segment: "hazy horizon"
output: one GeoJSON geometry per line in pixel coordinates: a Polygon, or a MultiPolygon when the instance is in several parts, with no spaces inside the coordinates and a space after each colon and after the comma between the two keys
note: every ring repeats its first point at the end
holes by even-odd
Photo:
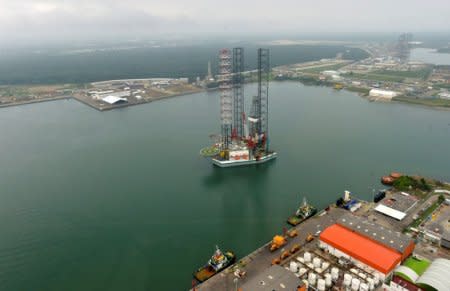
{"type": "Polygon", "coordinates": [[[0,0],[0,36],[4,45],[51,42],[56,43],[67,43],[77,41],[110,40],[129,40],[145,38],[211,37],[257,35],[261,36],[268,35],[293,36],[297,35],[371,33],[427,32],[450,33],[450,2],[441,0],[427,1],[364,1],[350,0],[334,1],[330,0],[308,1],[283,0],[277,1],[242,1],[230,0],[226,2],[201,0],[184,1],[178,0],[166,1],[156,0],[150,1],[140,0],[116,1],[96,0],[92,1],[82,0],[78,1],[72,0],[61,1],[53,0],[18,0],[14,1],[0,0]]]}

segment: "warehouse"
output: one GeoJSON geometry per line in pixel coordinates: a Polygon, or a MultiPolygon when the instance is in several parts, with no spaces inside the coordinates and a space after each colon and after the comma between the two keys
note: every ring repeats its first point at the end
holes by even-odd
{"type": "Polygon", "coordinates": [[[325,229],[320,236],[320,246],[331,254],[338,257],[342,257],[350,260],[361,268],[370,270],[383,279],[389,276],[395,268],[406,258],[411,254],[414,248],[414,244],[409,238],[404,235],[382,227],[364,220],[359,217],[355,217],[351,215],[345,215],[335,224],[325,229]]]}
{"type": "Polygon", "coordinates": [[[368,96],[378,98],[391,100],[393,97],[397,96],[397,93],[393,91],[377,89],[371,89],[368,96]]]}

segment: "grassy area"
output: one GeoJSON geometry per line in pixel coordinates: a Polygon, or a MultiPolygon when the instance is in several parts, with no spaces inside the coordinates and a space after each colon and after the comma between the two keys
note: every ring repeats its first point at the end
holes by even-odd
{"type": "Polygon", "coordinates": [[[345,75],[347,77],[359,79],[364,79],[377,81],[394,82],[402,82],[404,79],[404,77],[398,76],[393,76],[384,74],[370,73],[365,74],[355,73],[350,73],[345,75]]]}
{"type": "Polygon", "coordinates": [[[413,177],[407,176],[406,175],[401,177],[396,180],[395,181],[393,185],[397,190],[403,191],[407,191],[411,189],[419,189],[425,191],[430,191],[431,187],[424,178],[417,179],[413,177]]]}
{"type": "Polygon", "coordinates": [[[433,67],[429,66],[427,67],[419,70],[401,71],[382,70],[373,72],[373,74],[380,75],[392,76],[393,77],[408,78],[427,79],[429,75],[430,75],[432,71],[432,68],[433,67]]]}
{"type": "Polygon", "coordinates": [[[450,84],[442,83],[438,83],[440,84],[434,84],[433,87],[438,88],[450,89],[450,84]]]}
{"type": "Polygon", "coordinates": [[[393,101],[397,101],[414,104],[429,106],[438,107],[445,107],[450,108],[450,100],[435,98],[437,99],[428,99],[412,98],[401,96],[397,96],[392,99],[393,101]]]}
{"type": "Polygon", "coordinates": [[[365,88],[364,88],[349,86],[351,87],[346,87],[345,89],[349,91],[354,92],[360,93],[364,95],[368,95],[370,90],[371,89],[365,88]]]}
{"type": "Polygon", "coordinates": [[[430,215],[435,211],[444,200],[444,196],[440,195],[438,200],[434,203],[431,206],[421,213],[419,217],[415,220],[414,220],[410,226],[411,227],[417,227],[430,215]]]}
{"type": "Polygon", "coordinates": [[[338,63],[340,64],[336,64],[324,66],[320,66],[311,68],[299,69],[299,71],[307,73],[319,73],[323,71],[330,70],[338,70],[343,67],[349,64],[347,63],[338,63]]]}

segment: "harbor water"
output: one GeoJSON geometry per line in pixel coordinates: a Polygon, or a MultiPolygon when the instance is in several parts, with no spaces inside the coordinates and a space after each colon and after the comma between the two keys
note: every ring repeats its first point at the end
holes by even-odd
{"type": "MultiPolygon", "coordinates": [[[[450,180],[450,112],[411,105],[370,102],[352,93],[324,87],[307,87],[295,82],[276,82],[270,86],[270,145],[280,154],[276,160],[256,166],[224,169],[213,167],[209,161],[199,156],[199,150],[210,143],[209,135],[219,131],[219,92],[200,93],[107,112],[99,112],[74,100],[65,100],[0,109],[0,290],[185,290],[191,287],[192,272],[206,263],[218,244],[224,250],[233,250],[240,258],[268,241],[285,226],[286,218],[294,212],[304,196],[314,205],[321,209],[348,189],[358,198],[371,199],[372,188],[379,189],[379,177],[393,170],[450,180]]],[[[247,98],[257,91],[255,85],[246,85],[245,90],[247,98]]]]}

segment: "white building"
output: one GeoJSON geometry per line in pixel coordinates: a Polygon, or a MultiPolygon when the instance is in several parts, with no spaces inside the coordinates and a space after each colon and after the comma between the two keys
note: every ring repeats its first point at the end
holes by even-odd
{"type": "Polygon", "coordinates": [[[391,100],[393,97],[397,96],[397,92],[393,91],[378,89],[371,89],[369,93],[369,96],[378,98],[391,100]]]}

